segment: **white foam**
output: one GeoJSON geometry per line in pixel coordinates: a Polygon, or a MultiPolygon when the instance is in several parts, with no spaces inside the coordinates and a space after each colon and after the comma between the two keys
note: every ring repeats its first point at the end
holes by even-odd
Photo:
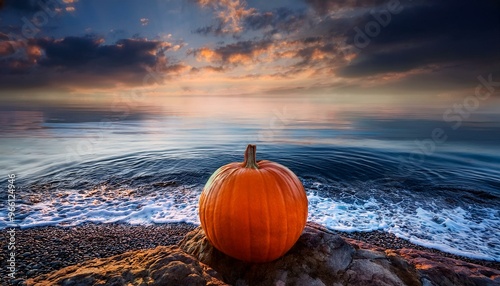
{"type": "Polygon", "coordinates": [[[414,212],[407,206],[386,203],[373,198],[363,201],[359,201],[352,203],[337,201],[319,196],[312,191],[308,195],[309,201],[309,219],[324,225],[331,229],[350,232],[355,231],[368,231],[379,230],[389,232],[416,244],[454,254],[472,258],[500,261],[500,210],[496,209],[471,206],[467,209],[457,208],[445,208],[430,204],[426,207],[417,207],[414,212]]]}
{"type": "MultiPolygon", "coordinates": [[[[47,200],[30,205],[25,203],[18,205],[18,214],[24,218],[17,224],[22,228],[26,228],[51,225],[74,226],[87,222],[100,223],[111,223],[120,222],[134,224],[170,223],[181,222],[199,224],[197,206],[200,190],[196,188],[186,186],[174,189],[160,190],[141,196],[134,196],[134,190],[114,190],[104,187],[83,192],[74,190],[61,191],[55,196],[47,200]]],[[[7,228],[6,214],[0,213],[0,228],[7,228]]]]}
{"type": "Polygon", "coordinates": [[[498,210],[487,208],[479,208],[471,206],[469,210],[465,210],[459,207],[451,209],[441,208],[443,209],[433,211],[422,208],[418,208],[415,215],[406,215],[404,227],[394,227],[387,230],[398,236],[407,239],[416,244],[458,255],[474,258],[500,261],[500,222],[493,217],[498,215],[498,210]],[[474,219],[471,211],[478,212],[485,215],[490,214],[491,218],[474,219]]]}

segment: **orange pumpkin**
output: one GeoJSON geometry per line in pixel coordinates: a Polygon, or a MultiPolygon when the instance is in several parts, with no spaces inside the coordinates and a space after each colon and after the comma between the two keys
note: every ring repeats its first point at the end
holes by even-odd
{"type": "Polygon", "coordinates": [[[202,227],[208,239],[214,247],[228,255],[247,262],[267,262],[278,258],[286,253],[297,241],[305,226],[308,213],[308,202],[303,186],[295,174],[284,166],[277,163],[265,160],[256,161],[256,145],[247,145],[244,162],[231,163],[221,167],[212,174],[205,186],[199,199],[199,214],[202,227]]]}

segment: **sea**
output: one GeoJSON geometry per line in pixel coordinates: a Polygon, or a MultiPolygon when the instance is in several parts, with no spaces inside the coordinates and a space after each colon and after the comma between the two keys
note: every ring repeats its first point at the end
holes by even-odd
{"type": "Polygon", "coordinates": [[[87,95],[74,99],[51,97],[30,99],[24,98],[3,102],[0,108],[0,162],[4,171],[0,183],[0,229],[18,227],[22,229],[46,226],[70,227],[85,223],[118,223],[140,225],[185,222],[199,225],[198,199],[206,181],[217,168],[228,163],[242,161],[247,144],[257,144],[257,159],[275,161],[291,169],[303,183],[309,202],[309,219],[337,231],[352,232],[384,231],[419,245],[470,258],[500,261],[500,100],[492,98],[473,105],[468,97],[445,96],[427,100],[414,96],[354,96],[300,95],[288,96],[279,94],[274,96],[261,95],[205,97],[201,96],[140,98],[128,95],[118,95],[106,100],[97,95],[87,95]]]}

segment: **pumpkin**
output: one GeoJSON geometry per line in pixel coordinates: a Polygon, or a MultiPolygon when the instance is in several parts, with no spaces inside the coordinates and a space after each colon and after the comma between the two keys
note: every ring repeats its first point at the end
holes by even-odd
{"type": "Polygon", "coordinates": [[[265,160],[256,161],[256,145],[248,145],[245,152],[244,162],[236,162],[225,165],[216,170],[211,176],[204,187],[199,200],[199,214],[201,225],[210,243],[217,249],[230,256],[243,261],[260,263],[274,260],[285,254],[297,241],[305,226],[308,213],[308,201],[302,184],[295,174],[286,167],[277,163],[265,160]]]}

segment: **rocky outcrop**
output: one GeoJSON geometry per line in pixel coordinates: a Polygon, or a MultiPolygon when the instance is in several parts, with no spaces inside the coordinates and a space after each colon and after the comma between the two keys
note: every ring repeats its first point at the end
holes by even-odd
{"type": "Polygon", "coordinates": [[[223,278],[228,283],[234,285],[383,285],[420,285],[419,277],[415,268],[400,257],[389,257],[383,252],[361,249],[357,249],[340,237],[319,225],[309,223],[295,246],[283,257],[272,262],[263,264],[247,264],[227,256],[211,246],[201,229],[190,232],[179,245],[183,250],[197,258],[202,262],[213,267],[223,278]]]}
{"type": "Polygon", "coordinates": [[[500,285],[500,271],[477,265],[436,255],[428,252],[409,249],[396,250],[385,250],[357,241],[344,239],[320,225],[308,223],[298,242],[286,255],[272,262],[261,264],[251,264],[242,262],[227,256],[211,246],[202,229],[198,228],[187,234],[177,247],[158,247],[150,250],[130,252],[104,259],[96,259],[28,280],[27,285],[228,285],[317,285],[426,285],[500,285]]]}

